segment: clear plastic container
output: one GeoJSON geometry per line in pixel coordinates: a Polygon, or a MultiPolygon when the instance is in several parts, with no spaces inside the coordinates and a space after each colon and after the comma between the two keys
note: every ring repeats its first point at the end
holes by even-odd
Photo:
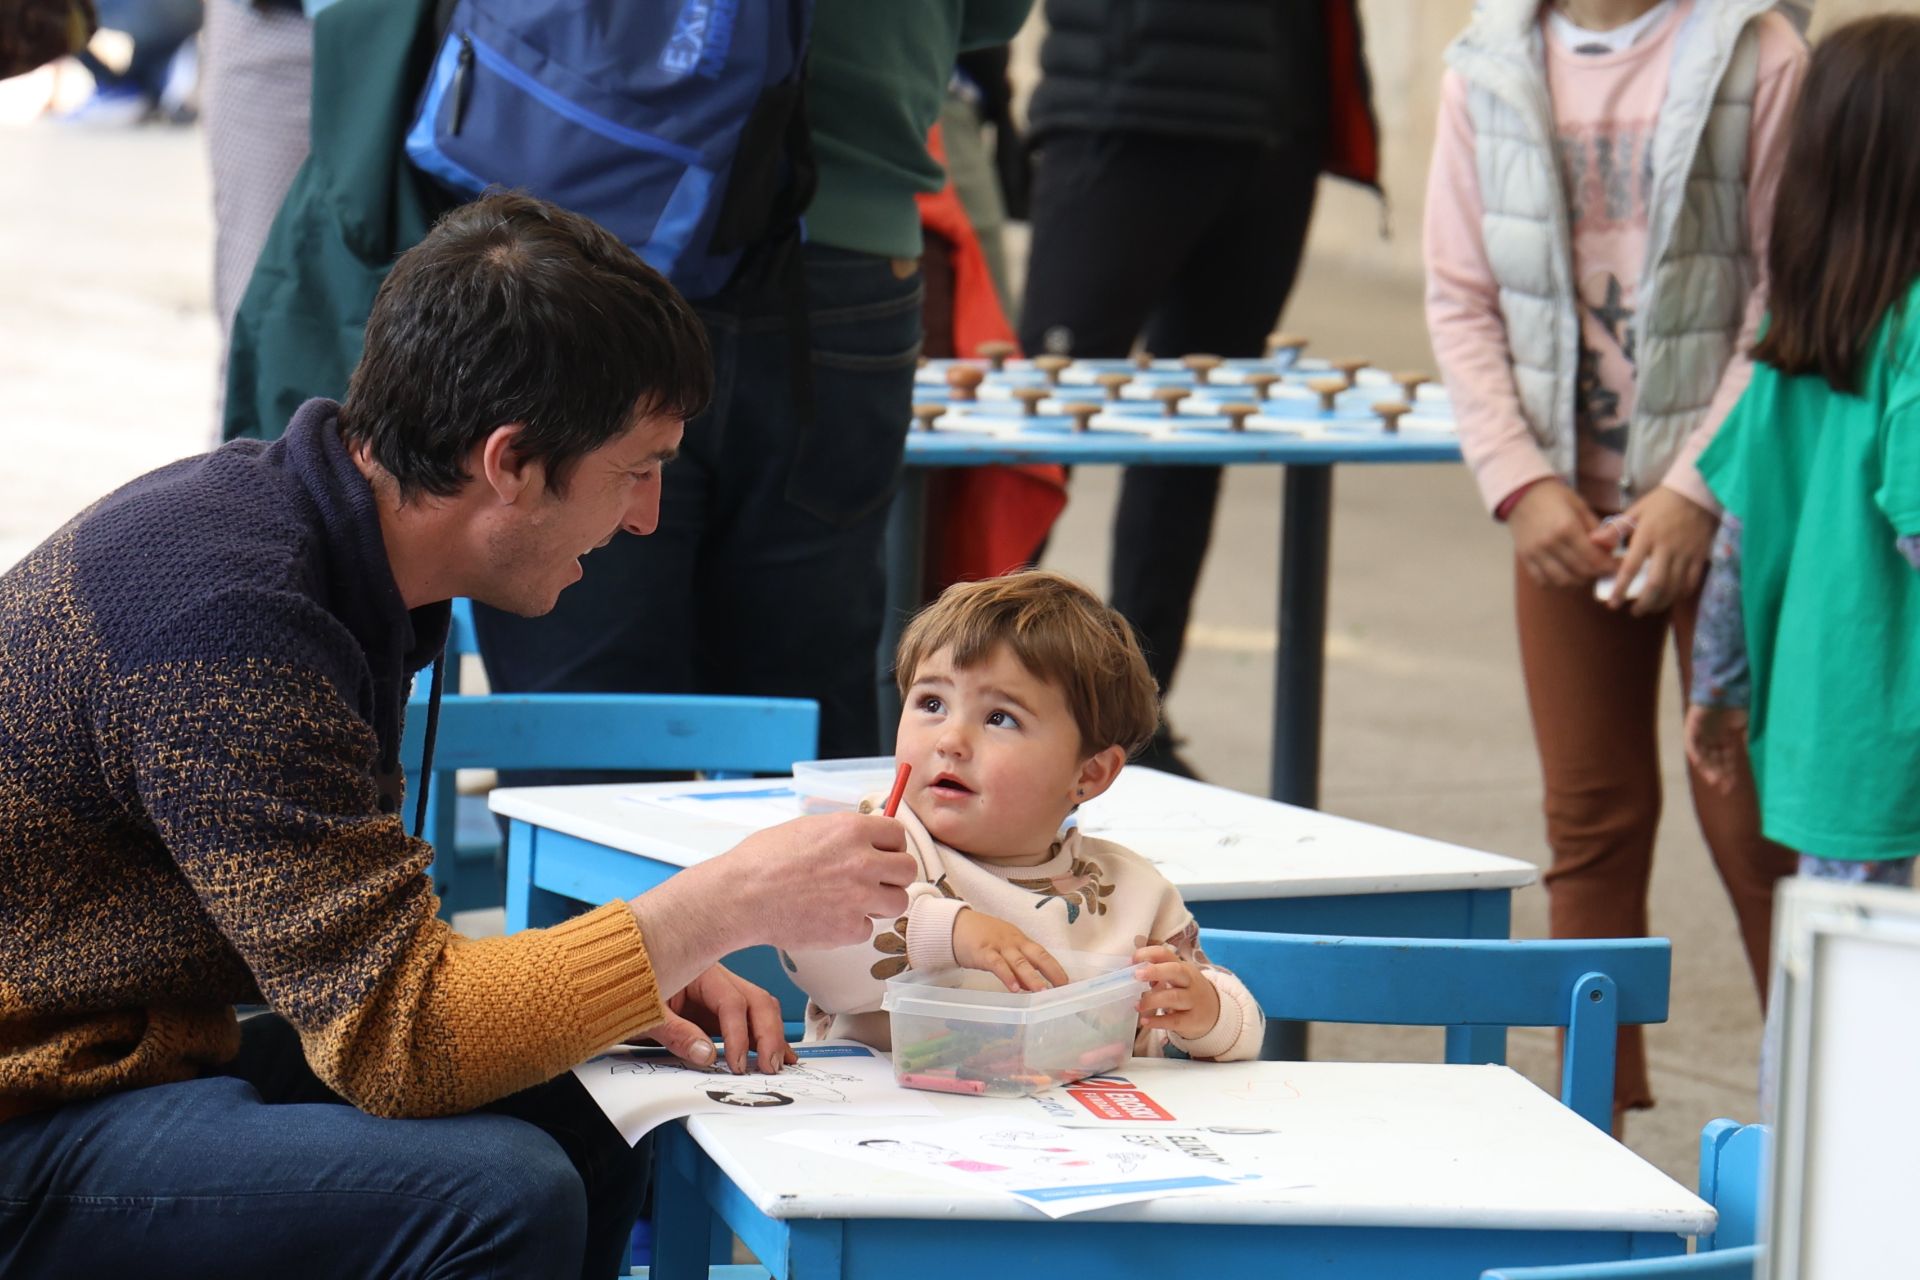
{"type": "Polygon", "coordinates": [[[891,756],[794,762],[792,767],[793,789],[800,796],[802,812],[810,814],[854,810],[864,796],[877,792],[885,793],[892,785],[895,772],[895,761],[891,756]]]}
{"type": "Polygon", "coordinates": [[[882,1007],[889,1012],[896,1081],[905,1087],[998,1097],[1022,1096],[1116,1069],[1131,1055],[1138,1019],[1136,1003],[1148,986],[1135,978],[1130,958],[1067,951],[1056,955],[1072,980],[1068,985],[1037,993],[1010,993],[993,974],[973,970],[911,971],[887,980],[882,1007]]]}

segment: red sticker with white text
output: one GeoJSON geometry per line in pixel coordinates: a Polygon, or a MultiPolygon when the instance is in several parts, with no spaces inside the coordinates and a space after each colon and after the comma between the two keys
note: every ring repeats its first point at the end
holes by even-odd
{"type": "Polygon", "coordinates": [[[1069,1086],[1065,1091],[1098,1119],[1120,1122],[1173,1121],[1175,1117],[1124,1077],[1092,1077],[1069,1086]]]}

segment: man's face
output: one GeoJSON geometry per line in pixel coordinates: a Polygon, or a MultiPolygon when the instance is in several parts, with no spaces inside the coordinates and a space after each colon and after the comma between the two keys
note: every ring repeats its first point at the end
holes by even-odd
{"type": "Polygon", "coordinates": [[[564,495],[553,491],[542,468],[534,467],[535,478],[488,536],[485,591],[473,591],[476,598],[509,612],[529,617],[544,615],[554,607],[561,591],[584,576],[580,559],[624,531],[641,536],[653,532],[659,521],[662,468],[676,453],[683,433],[683,422],[675,417],[640,418],[628,431],[580,459],[568,479],[564,495]]]}

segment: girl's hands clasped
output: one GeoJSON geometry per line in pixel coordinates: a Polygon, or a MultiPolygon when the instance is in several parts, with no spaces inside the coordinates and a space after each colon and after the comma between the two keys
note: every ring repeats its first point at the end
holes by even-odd
{"type": "Polygon", "coordinates": [[[1519,562],[1537,585],[1552,587],[1572,587],[1587,584],[1608,571],[1612,563],[1608,554],[1597,547],[1591,537],[1599,522],[1591,508],[1571,487],[1556,478],[1535,482],[1521,496],[1506,518],[1519,562]]]}
{"type": "Polygon", "coordinates": [[[1141,996],[1138,1005],[1142,1027],[1164,1030],[1187,1040],[1198,1040],[1213,1030],[1219,1018],[1220,994],[1198,965],[1182,959],[1172,947],[1162,944],[1141,945],[1134,953],[1135,975],[1153,988],[1141,996]]]}
{"type": "Polygon", "coordinates": [[[1616,609],[1630,604],[1633,616],[1646,616],[1664,611],[1699,588],[1705,572],[1718,517],[1674,490],[1662,486],[1635,503],[1620,516],[1593,529],[1589,536],[1594,546],[1610,553],[1625,539],[1626,552],[1617,564],[1615,589],[1606,604],[1616,609]],[[1626,595],[1643,565],[1647,572],[1645,584],[1637,596],[1626,595]]]}

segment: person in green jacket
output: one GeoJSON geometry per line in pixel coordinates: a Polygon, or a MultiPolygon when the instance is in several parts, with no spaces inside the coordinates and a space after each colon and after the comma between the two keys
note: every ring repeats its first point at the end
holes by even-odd
{"type": "Polygon", "coordinates": [[[1711,784],[1729,786],[1751,759],[1766,836],[1800,852],[1800,875],[1910,885],[1920,842],[1920,378],[1920,137],[1908,125],[1920,112],[1920,17],[1888,15],[1836,29],[1816,47],[1793,130],[1769,254],[1771,321],[1755,353],[1752,383],[1698,465],[1728,515],[1717,540],[1698,629],[1687,750],[1711,784]]]}

